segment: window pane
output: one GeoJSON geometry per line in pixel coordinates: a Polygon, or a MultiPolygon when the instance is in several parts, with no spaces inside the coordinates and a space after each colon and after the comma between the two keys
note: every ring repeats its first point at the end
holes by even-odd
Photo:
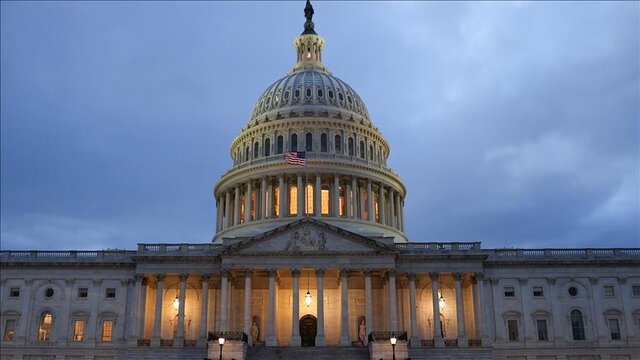
{"type": "Polygon", "coordinates": [[[321,211],[322,215],[329,215],[329,204],[330,192],[328,188],[327,189],[323,188],[321,191],[321,211]]]}
{"type": "Polygon", "coordinates": [[[507,297],[515,297],[515,292],[514,287],[508,286],[506,287],[504,287],[504,296],[507,297]]]}
{"type": "Polygon", "coordinates": [[[611,335],[611,339],[614,340],[620,340],[621,338],[619,323],[618,319],[614,318],[612,319],[608,319],[609,327],[611,335]]]}
{"type": "Polygon", "coordinates": [[[111,342],[112,340],[112,335],[113,321],[111,320],[105,320],[103,321],[102,334],[102,341],[105,342],[111,342]]]}
{"type": "Polygon", "coordinates": [[[321,152],[327,152],[327,135],[323,133],[322,135],[321,133],[321,152]]]}
{"type": "Polygon", "coordinates": [[[275,186],[274,188],[273,203],[273,212],[275,216],[279,216],[280,215],[279,211],[280,197],[280,190],[278,186],[275,186]]]}
{"type": "Polygon", "coordinates": [[[290,150],[293,151],[297,151],[297,134],[293,134],[291,135],[290,144],[290,150]]]}
{"type": "Polygon", "coordinates": [[[7,341],[13,340],[15,333],[15,327],[16,321],[13,319],[7,319],[5,323],[5,330],[3,338],[6,342],[7,341]]]}
{"type": "Polygon", "coordinates": [[[283,136],[278,136],[277,141],[277,154],[282,154],[283,152],[283,147],[284,149],[283,142],[283,136]]]}
{"type": "Polygon", "coordinates": [[[48,312],[42,312],[40,319],[40,325],[38,331],[38,341],[49,341],[51,333],[51,328],[53,320],[52,314],[48,312]]]}
{"type": "Polygon", "coordinates": [[[611,297],[615,295],[614,291],[614,287],[612,286],[604,286],[604,296],[606,296],[611,297]]]}
{"type": "Polygon", "coordinates": [[[289,188],[289,198],[288,196],[289,204],[289,215],[296,215],[298,210],[297,207],[297,186],[292,184],[289,188]]]}
{"type": "Polygon", "coordinates": [[[533,296],[536,297],[542,297],[543,295],[543,288],[541,287],[534,286],[533,289],[533,296]]]}
{"type": "Polygon", "coordinates": [[[509,340],[512,341],[518,341],[518,325],[517,320],[507,320],[509,340]]]}
{"type": "Polygon", "coordinates": [[[313,214],[314,200],[314,186],[310,184],[307,184],[306,189],[306,194],[305,202],[306,214],[313,214]]]}
{"type": "Polygon", "coordinates": [[[265,157],[270,156],[270,148],[271,144],[270,143],[270,139],[266,139],[265,141],[264,148],[264,155],[265,157]]]}
{"type": "Polygon", "coordinates": [[[572,326],[573,340],[585,340],[584,329],[584,325],[582,316],[581,312],[577,310],[573,310],[571,313],[571,322],[572,326]]]}
{"type": "Polygon", "coordinates": [[[548,339],[547,324],[546,320],[541,319],[536,321],[538,333],[538,340],[541,341],[547,341],[548,339]]]}
{"type": "Polygon", "coordinates": [[[76,320],[74,326],[74,336],[73,340],[76,341],[83,341],[84,333],[85,321],[83,320],[76,320]]]}
{"type": "Polygon", "coordinates": [[[340,153],[342,152],[341,143],[341,137],[340,135],[336,135],[334,141],[335,151],[336,153],[340,153]]]}
{"type": "Polygon", "coordinates": [[[307,151],[311,152],[313,149],[313,137],[311,133],[307,133],[306,135],[305,144],[306,148],[305,146],[306,151],[307,151]]]}

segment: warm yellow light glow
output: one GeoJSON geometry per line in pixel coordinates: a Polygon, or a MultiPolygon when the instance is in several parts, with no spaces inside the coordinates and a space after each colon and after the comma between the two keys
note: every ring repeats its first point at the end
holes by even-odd
{"type": "Polygon", "coordinates": [[[306,189],[306,213],[309,214],[313,214],[314,202],[314,186],[311,184],[307,184],[306,189]]]}
{"type": "Polygon", "coordinates": [[[311,305],[312,301],[312,297],[309,291],[308,290],[305,296],[305,303],[307,306],[308,308],[311,305]]]}
{"type": "Polygon", "coordinates": [[[440,292],[438,292],[439,302],[439,307],[440,311],[443,311],[446,305],[446,301],[443,296],[442,296],[440,292]]]}
{"type": "Polygon", "coordinates": [[[289,188],[289,214],[292,215],[297,215],[297,210],[298,212],[297,205],[297,186],[292,184],[289,188]]]}
{"type": "Polygon", "coordinates": [[[392,345],[396,345],[397,339],[396,337],[392,337],[391,336],[390,341],[392,345]]]}
{"type": "Polygon", "coordinates": [[[311,54],[309,51],[306,56],[308,58],[306,59],[311,59],[311,54]]]}
{"type": "Polygon", "coordinates": [[[330,194],[329,189],[322,189],[321,192],[321,211],[322,215],[329,215],[329,204],[330,198],[329,200],[330,194]]]}
{"type": "Polygon", "coordinates": [[[224,345],[225,341],[225,339],[221,337],[218,339],[219,345],[224,345]]]}
{"type": "Polygon", "coordinates": [[[179,309],[180,301],[178,297],[177,295],[173,301],[173,306],[176,311],[179,309]]]}

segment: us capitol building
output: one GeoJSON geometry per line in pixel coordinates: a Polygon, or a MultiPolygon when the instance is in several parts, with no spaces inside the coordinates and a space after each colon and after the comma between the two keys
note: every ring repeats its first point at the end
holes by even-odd
{"type": "Polygon", "coordinates": [[[115,359],[315,359],[337,357],[344,359],[436,359],[607,360],[640,359],[640,249],[482,249],[480,242],[411,242],[404,233],[404,201],[408,191],[399,175],[386,164],[391,146],[371,119],[363,100],[347,83],[331,74],[321,58],[325,40],[315,32],[311,3],[306,2],[304,30],[295,40],[296,61],[288,74],[269,85],[259,97],[249,119],[229,146],[233,165],[220,179],[213,190],[217,208],[215,232],[212,243],[139,244],[135,250],[68,251],[1,251],[0,359],[110,360],[115,359]]]}

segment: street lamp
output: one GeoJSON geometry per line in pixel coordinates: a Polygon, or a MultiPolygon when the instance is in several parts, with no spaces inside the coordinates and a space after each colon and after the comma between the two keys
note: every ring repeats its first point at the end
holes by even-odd
{"type": "Polygon", "coordinates": [[[221,338],[218,338],[218,340],[220,347],[220,351],[219,360],[222,360],[222,349],[225,342],[225,339],[223,337],[219,337],[221,338]]]}
{"type": "Polygon", "coordinates": [[[397,338],[394,336],[393,335],[390,339],[390,340],[392,347],[393,360],[396,360],[395,351],[396,341],[397,343],[397,338]]]}

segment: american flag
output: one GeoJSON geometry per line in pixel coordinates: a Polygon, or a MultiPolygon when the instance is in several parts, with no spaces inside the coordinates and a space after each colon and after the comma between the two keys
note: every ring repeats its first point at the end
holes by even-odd
{"type": "Polygon", "coordinates": [[[288,151],[290,152],[286,152],[284,156],[284,160],[290,165],[305,166],[306,162],[305,156],[305,152],[303,151],[299,152],[293,151],[288,151]]]}

